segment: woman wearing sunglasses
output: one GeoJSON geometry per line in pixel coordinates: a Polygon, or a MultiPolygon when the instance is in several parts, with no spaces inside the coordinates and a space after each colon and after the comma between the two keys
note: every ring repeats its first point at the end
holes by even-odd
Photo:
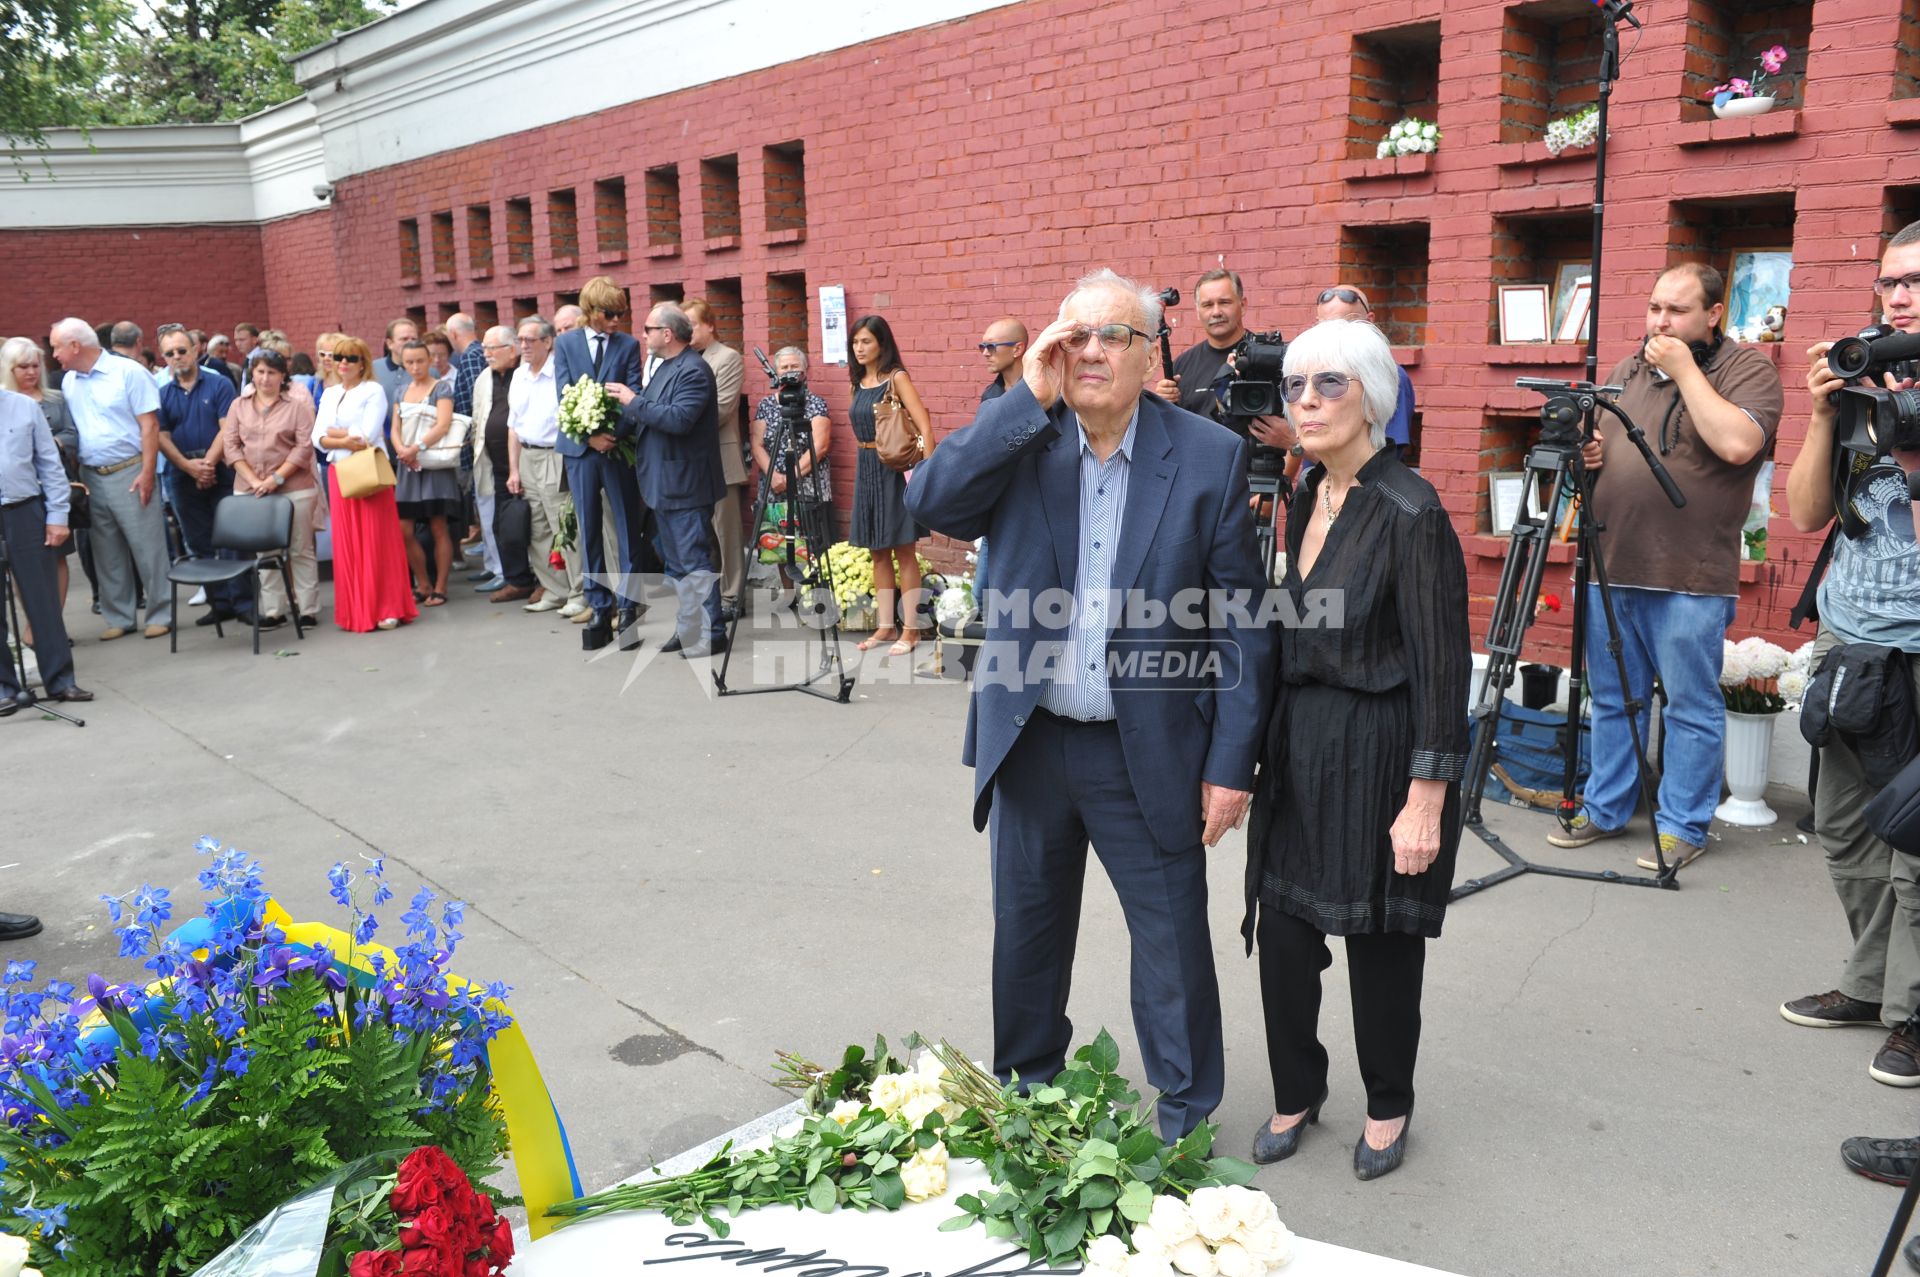
{"type": "Polygon", "coordinates": [[[1366,1093],[1366,1128],[1354,1148],[1354,1173],[1365,1181],[1394,1170],[1404,1157],[1412,1105],[1425,943],[1441,931],[1457,849],[1459,785],[1468,752],[1466,717],[1471,660],[1464,559],[1448,514],[1431,485],[1401,464],[1384,435],[1397,400],[1398,372],[1388,342],[1371,323],[1335,320],[1311,327],[1288,348],[1281,383],[1288,418],[1314,468],[1293,500],[1286,530],[1287,572],[1279,587],[1305,623],[1280,629],[1281,671],[1251,814],[1246,935],[1256,938],[1276,1111],[1254,1136],[1253,1156],[1263,1163],[1289,1158],[1328,1097],[1328,1055],[1317,1036],[1322,973],[1330,964],[1327,936],[1345,938],[1358,1062],[1366,1093]]]}
{"type": "MultiPolygon", "coordinates": [[[[341,497],[337,472],[328,471],[334,574],[335,618],[341,628],[355,632],[393,629],[418,615],[409,580],[407,553],[392,487],[350,500],[341,497]]],[[[340,379],[323,393],[313,433],[314,449],[324,453],[330,467],[367,448],[387,449],[388,397],[371,372],[372,358],[367,342],[343,334],[334,340],[332,362],[340,379]]]]}

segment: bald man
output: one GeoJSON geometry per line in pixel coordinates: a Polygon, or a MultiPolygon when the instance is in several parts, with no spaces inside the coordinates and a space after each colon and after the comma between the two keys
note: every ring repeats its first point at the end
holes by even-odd
{"type": "Polygon", "coordinates": [[[978,347],[985,363],[994,378],[982,392],[980,402],[984,404],[1006,393],[1022,380],[1022,361],[1028,347],[1029,335],[1023,324],[1018,319],[1002,318],[989,325],[978,347]]]}
{"type": "Polygon", "coordinates": [[[552,321],[556,335],[563,334],[581,326],[584,321],[584,312],[580,306],[570,304],[560,307],[555,313],[552,321]]]}

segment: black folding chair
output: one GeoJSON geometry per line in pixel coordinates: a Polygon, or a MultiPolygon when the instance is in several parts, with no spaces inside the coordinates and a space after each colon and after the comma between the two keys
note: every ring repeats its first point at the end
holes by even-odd
{"type": "MultiPolygon", "coordinates": [[[[244,575],[249,579],[253,603],[252,620],[253,653],[260,653],[260,595],[258,570],[277,568],[282,577],[297,638],[305,640],[290,570],[290,546],[294,513],[292,500],[282,494],[263,496],[228,496],[216,505],[211,542],[213,550],[232,550],[242,557],[227,559],[189,558],[173,564],[168,574],[174,616],[179,617],[178,588],[182,585],[203,587],[232,581],[244,575]]],[[[170,636],[170,651],[177,652],[178,622],[170,636]]],[[[223,624],[217,618],[214,627],[218,637],[224,638],[223,624]]]]}

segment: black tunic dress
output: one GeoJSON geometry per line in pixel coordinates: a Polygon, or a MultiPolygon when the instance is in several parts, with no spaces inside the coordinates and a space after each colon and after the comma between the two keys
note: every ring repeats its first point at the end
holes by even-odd
{"type": "Polygon", "coordinates": [[[1282,627],[1280,676],[1251,815],[1245,934],[1251,944],[1256,905],[1287,913],[1330,935],[1394,932],[1439,936],[1458,852],[1460,784],[1468,753],[1471,653],[1463,554],[1446,511],[1432,486],[1384,449],[1363,467],[1305,582],[1298,571],[1301,544],[1326,472],[1310,472],[1293,504],[1286,531],[1289,569],[1279,590],[1293,598],[1295,615],[1310,621],[1317,603],[1333,610],[1326,623],[1282,627]],[[1389,832],[1416,778],[1448,781],[1438,857],[1426,873],[1396,874],[1389,832]]]}

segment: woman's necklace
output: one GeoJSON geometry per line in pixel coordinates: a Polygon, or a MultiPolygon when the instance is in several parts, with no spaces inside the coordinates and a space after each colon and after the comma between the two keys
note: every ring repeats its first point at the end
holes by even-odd
{"type": "MultiPolygon", "coordinates": [[[[1323,482],[1320,493],[1329,528],[1333,526],[1337,521],[1340,511],[1335,509],[1331,503],[1330,492],[1331,482],[1323,482]]],[[[1344,497],[1341,508],[1344,509],[1344,497]]]]}

